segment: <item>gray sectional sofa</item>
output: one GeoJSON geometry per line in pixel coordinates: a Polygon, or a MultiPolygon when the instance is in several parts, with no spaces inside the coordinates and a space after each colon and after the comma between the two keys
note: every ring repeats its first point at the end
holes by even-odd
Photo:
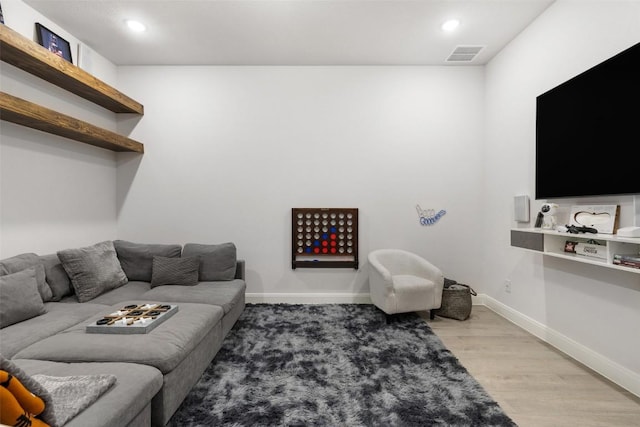
{"type": "Polygon", "coordinates": [[[209,245],[188,243],[184,245],[144,244],[115,240],[77,249],[67,249],[49,255],[23,254],[0,261],[0,355],[24,374],[33,376],[64,377],[106,374],[115,377],[115,384],[70,420],[63,420],[65,426],[165,426],[220,349],[223,340],[245,308],[245,262],[236,258],[236,247],[231,243],[209,245]],[[146,334],[87,333],[86,327],[127,305],[166,303],[179,306],[176,313],[146,334]]]}

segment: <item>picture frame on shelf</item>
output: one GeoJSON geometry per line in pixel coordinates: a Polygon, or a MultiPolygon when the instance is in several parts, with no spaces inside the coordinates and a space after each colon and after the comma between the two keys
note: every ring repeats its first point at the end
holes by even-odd
{"type": "Polygon", "coordinates": [[[66,40],[44,26],[40,23],[36,23],[36,28],[37,40],[39,44],[51,52],[57,55],[71,63],[73,63],[70,43],[66,40]]]}
{"type": "Polygon", "coordinates": [[[0,24],[5,24],[4,17],[2,9],[2,6],[0,2],[0,24]]]}
{"type": "Polygon", "coordinates": [[[614,234],[617,230],[619,222],[619,205],[572,205],[570,213],[570,225],[591,227],[596,229],[598,233],[607,234],[614,234]]]}

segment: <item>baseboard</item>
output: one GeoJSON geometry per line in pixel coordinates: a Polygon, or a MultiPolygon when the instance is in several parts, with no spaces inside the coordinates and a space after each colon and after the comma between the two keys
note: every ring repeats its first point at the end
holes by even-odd
{"type": "MultiPolygon", "coordinates": [[[[267,294],[257,293],[245,293],[245,299],[247,303],[270,303],[274,304],[278,303],[297,304],[326,304],[330,303],[343,304],[372,304],[369,292],[365,294],[341,293],[271,293],[267,294]]],[[[472,296],[472,305],[485,305],[483,293],[476,296],[472,296]]]]}
{"type": "Polygon", "coordinates": [[[274,304],[278,303],[295,304],[371,304],[370,294],[338,293],[271,293],[267,294],[257,293],[247,293],[245,297],[246,303],[269,303],[274,304]]]}
{"type": "MultiPolygon", "coordinates": [[[[372,304],[369,292],[365,294],[343,293],[271,293],[267,294],[257,293],[245,293],[245,301],[248,303],[270,303],[274,304],[278,303],[297,304],[326,304],[330,303],[343,304],[372,304]]],[[[480,294],[476,296],[472,296],[472,305],[485,305],[484,295],[480,294]]]]}
{"type": "Polygon", "coordinates": [[[640,397],[640,375],[626,368],[566,336],[523,314],[485,294],[477,296],[477,301],[482,301],[485,306],[540,339],[549,344],[630,392],[640,397]]]}
{"type": "Polygon", "coordinates": [[[472,305],[486,305],[485,302],[485,294],[478,294],[477,296],[473,296],[472,294],[472,305]]]}

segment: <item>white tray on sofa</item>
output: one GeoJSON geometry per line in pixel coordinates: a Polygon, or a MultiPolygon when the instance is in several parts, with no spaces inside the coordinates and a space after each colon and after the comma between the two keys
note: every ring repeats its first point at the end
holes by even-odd
{"type": "Polygon", "coordinates": [[[143,304],[126,306],[116,312],[106,315],[102,318],[86,326],[86,333],[92,333],[123,334],[146,334],[175,314],[178,310],[178,306],[173,304],[143,304]]]}

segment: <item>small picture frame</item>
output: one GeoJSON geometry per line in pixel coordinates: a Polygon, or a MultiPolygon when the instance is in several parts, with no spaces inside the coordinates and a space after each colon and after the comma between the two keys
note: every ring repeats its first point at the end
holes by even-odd
{"type": "Polygon", "coordinates": [[[70,43],[61,37],[39,23],[36,23],[36,31],[38,42],[39,44],[51,52],[72,63],[72,57],[70,43]]]}

